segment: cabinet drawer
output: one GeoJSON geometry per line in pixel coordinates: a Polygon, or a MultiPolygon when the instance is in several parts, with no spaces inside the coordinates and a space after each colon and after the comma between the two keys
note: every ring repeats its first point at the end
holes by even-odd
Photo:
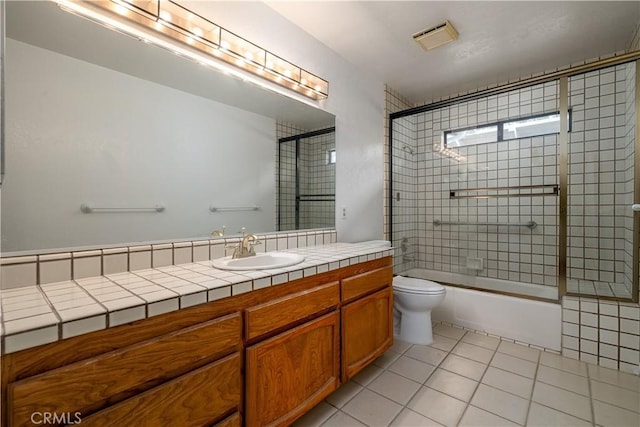
{"type": "Polygon", "coordinates": [[[332,282],[327,284],[293,294],[247,309],[245,330],[247,341],[277,330],[330,308],[338,306],[340,299],[338,282],[332,282]]]}
{"type": "Polygon", "coordinates": [[[30,417],[33,412],[80,412],[87,414],[124,399],[206,364],[241,348],[241,318],[239,312],[193,326],[133,345],[84,360],[9,384],[8,395],[9,421],[12,426],[31,425],[30,417]]]}
{"type": "Polygon", "coordinates": [[[341,282],[342,301],[347,302],[354,299],[383,287],[391,285],[393,278],[392,268],[386,267],[367,272],[359,275],[344,279],[341,282]]]}
{"type": "MultiPolygon", "coordinates": [[[[84,426],[147,426],[151,427],[162,426],[178,426],[182,427],[211,425],[211,423],[239,407],[241,399],[241,358],[239,352],[177,378],[85,418],[80,422],[84,426]]],[[[238,423],[234,424],[231,416],[224,419],[219,425],[226,426],[239,425],[239,417],[236,413],[238,423]]]]}

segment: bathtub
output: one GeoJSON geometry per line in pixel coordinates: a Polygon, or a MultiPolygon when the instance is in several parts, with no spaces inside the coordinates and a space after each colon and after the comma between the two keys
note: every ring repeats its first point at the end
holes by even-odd
{"type": "MultiPolygon", "coordinates": [[[[561,303],[547,302],[445,285],[447,292],[444,302],[432,311],[432,321],[437,322],[442,321],[467,328],[561,352],[561,303]]],[[[547,291],[547,287],[500,280],[494,280],[491,287],[483,286],[485,283],[465,284],[504,292],[519,293],[523,290],[531,291],[522,294],[542,298],[557,299],[557,291],[554,287],[547,291]]],[[[451,274],[421,269],[411,269],[400,274],[404,276],[427,279],[442,283],[453,282],[451,274]]],[[[470,279],[483,279],[483,282],[491,282],[491,279],[474,277],[470,279]]],[[[468,276],[458,275],[468,279],[468,276]]]]}

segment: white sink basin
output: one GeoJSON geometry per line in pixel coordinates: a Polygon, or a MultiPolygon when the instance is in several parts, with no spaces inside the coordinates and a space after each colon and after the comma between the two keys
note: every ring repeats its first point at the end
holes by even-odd
{"type": "Polygon", "coordinates": [[[305,257],[298,254],[282,252],[268,252],[266,253],[259,253],[254,256],[233,259],[231,256],[213,260],[213,267],[225,270],[251,270],[272,269],[290,266],[303,262],[305,257]]]}

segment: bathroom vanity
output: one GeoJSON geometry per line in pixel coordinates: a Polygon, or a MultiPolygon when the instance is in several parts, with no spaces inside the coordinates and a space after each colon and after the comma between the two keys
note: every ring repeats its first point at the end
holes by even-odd
{"type": "Polygon", "coordinates": [[[278,284],[36,347],[2,355],[3,426],[27,426],[49,414],[57,424],[70,424],[80,419],[82,424],[92,426],[117,425],[209,425],[230,426],[289,425],[360,371],[391,346],[393,341],[392,262],[389,248],[376,248],[366,254],[335,262],[336,268],[292,280],[278,284]]]}

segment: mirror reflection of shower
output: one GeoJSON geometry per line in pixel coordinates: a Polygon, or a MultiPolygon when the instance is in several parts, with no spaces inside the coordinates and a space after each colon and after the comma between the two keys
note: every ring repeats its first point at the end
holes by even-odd
{"type": "Polygon", "coordinates": [[[280,232],[284,230],[335,227],[335,165],[337,158],[335,146],[335,127],[306,132],[301,129],[295,129],[298,133],[288,136],[282,135],[292,128],[282,130],[283,126],[279,126],[278,138],[277,181],[277,228],[280,232]]]}

